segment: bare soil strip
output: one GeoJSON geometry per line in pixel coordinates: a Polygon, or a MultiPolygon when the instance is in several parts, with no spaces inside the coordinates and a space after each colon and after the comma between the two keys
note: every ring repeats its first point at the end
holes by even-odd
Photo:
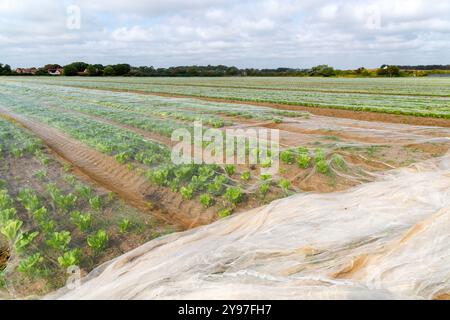
{"type": "Polygon", "coordinates": [[[98,90],[114,92],[126,92],[146,95],[179,98],[187,98],[213,102],[230,103],[243,104],[268,107],[281,110],[305,111],[315,115],[331,117],[352,119],[357,120],[407,124],[413,125],[450,127],[450,120],[446,119],[430,117],[420,117],[405,115],[399,115],[388,113],[338,109],[335,109],[331,107],[315,107],[296,105],[279,104],[266,102],[258,102],[235,100],[224,98],[211,98],[192,95],[187,95],[159,92],[146,92],[138,90],[115,89],[105,88],[92,88],[81,86],[57,84],[53,84],[51,85],[70,87],[89,90],[98,90]]]}
{"type": "Polygon", "coordinates": [[[186,229],[210,223],[216,219],[214,212],[203,210],[200,204],[184,201],[179,194],[172,193],[164,188],[153,186],[143,177],[129,170],[126,165],[119,164],[116,160],[97,151],[63,134],[57,130],[41,123],[33,121],[4,109],[0,108],[0,114],[17,122],[34,133],[44,141],[51,150],[82,173],[103,187],[116,193],[123,199],[135,207],[143,211],[148,212],[169,223],[186,229]]]}

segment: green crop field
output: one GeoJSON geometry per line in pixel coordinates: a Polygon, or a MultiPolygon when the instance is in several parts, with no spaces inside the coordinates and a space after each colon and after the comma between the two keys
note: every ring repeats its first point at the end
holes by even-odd
{"type": "MultiPolygon", "coordinates": [[[[373,79],[359,78],[250,78],[243,77],[235,78],[100,78],[65,78],[39,79],[40,83],[111,90],[131,90],[146,93],[160,93],[223,99],[237,101],[264,102],[280,104],[345,109],[359,111],[367,111],[427,117],[450,118],[450,79],[446,78],[377,78],[373,79]]],[[[28,79],[14,79],[21,82],[36,81],[28,79]]]]}
{"type": "MultiPolygon", "coordinates": [[[[76,264],[86,273],[102,263],[149,240],[173,231],[207,223],[301,192],[329,192],[342,190],[373,179],[372,172],[389,169],[441,154],[445,148],[437,148],[432,139],[445,135],[445,128],[428,129],[432,142],[423,152],[409,142],[381,144],[379,135],[373,143],[361,135],[367,123],[343,124],[336,130],[333,118],[315,116],[304,111],[290,111],[254,104],[243,104],[238,101],[269,102],[394,113],[445,118],[450,118],[450,90],[445,79],[354,79],[278,78],[131,78],[5,77],[0,79],[0,262],[0,287],[14,287],[17,292],[42,294],[62,286],[66,278],[66,268],[76,264]],[[172,133],[179,128],[193,134],[195,121],[203,122],[203,130],[214,129],[223,132],[230,128],[274,128],[282,131],[278,155],[245,145],[245,156],[266,157],[256,165],[191,163],[175,165],[171,158],[172,133]],[[264,173],[275,161],[279,162],[279,172],[275,175],[264,173]],[[220,102],[194,97],[222,98],[220,102]],[[14,264],[4,264],[13,254],[14,264]],[[346,130],[358,131],[346,138],[346,130]],[[187,97],[170,97],[171,93],[187,97]]],[[[425,137],[409,132],[410,126],[397,136],[420,141],[425,137]]],[[[376,132],[385,127],[378,124],[370,130],[376,132]]],[[[206,149],[210,142],[203,141],[200,149],[206,149]]]]}

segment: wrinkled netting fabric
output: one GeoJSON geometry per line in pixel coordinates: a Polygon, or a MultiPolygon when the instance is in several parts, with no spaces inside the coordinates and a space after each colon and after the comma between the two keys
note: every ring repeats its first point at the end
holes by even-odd
{"type": "Polygon", "coordinates": [[[274,202],[269,205],[227,218],[206,226],[156,239],[97,268],[86,278],[77,290],[63,289],[46,297],[50,299],[249,299],[435,299],[448,296],[450,289],[450,181],[450,153],[446,156],[389,172],[381,176],[377,181],[365,184],[344,192],[325,194],[299,194],[274,202]]]}

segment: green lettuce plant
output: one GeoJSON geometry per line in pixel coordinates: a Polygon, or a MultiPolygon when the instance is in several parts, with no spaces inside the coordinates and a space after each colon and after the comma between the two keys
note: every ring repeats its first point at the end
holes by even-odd
{"type": "Polygon", "coordinates": [[[200,197],[200,201],[204,208],[208,208],[212,206],[214,204],[214,200],[212,196],[209,194],[202,194],[200,197]]]}
{"type": "Polygon", "coordinates": [[[105,249],[109,240],[109,238],[105,230],[101,229],[96,234],[89,236],[88,236],[87,240],[88,246],[92,248],[97,253],[105,249]]]}
{"type": "Polygon", "coordinates": [[[92,197],[89,199],[89,203],[91,207],[95,210],[100,211],[102,208],[102,201],[101,197],[97,195],[97,196],[92,197]]]}
{"type": "Polygon", "coordinates": [[[6,239],[12,243],[14,243],[16,239],[23,224],[23,221],[19,220],[15,219],[17,220],[9,220],[4,223],[0,229],[0,233],[2,233],[6,238],[6,239]]]}
{"type": "Polygon", "coordinates": [[[47,244],[54,249],[60,251],[66,251],[70,242],[71,242],[71,235],[69,231],[62,231],[60,232],[53,232],[47,240],[47,244]]]}
{"type": "Polygon", "coordinates": [[[40,253],[36,253],[32,255],[21,261],[17,269],[19,272],[24,273],[30,276],[33,276],[40,272],[40,265],[43,263],[44,259],[40,253]]]}
{"type": "Polygon", "coordinates": [[[61,256],[57,258],[59,265],[64,268],[68,268],[72,266],[76,266],[80,264],[81,254],[81,250],[77,248],[66,252],[61,256]]]}
{"type": "Polygon", "coordinates": [[[34,240],[35,239],[36,239],[39,234],[39,232],[27,232],[25,233],[21,233],[18,237],[15,243],[15,248],[18,252],[22,252],[28,248],[34,240]]]}
{"type": "Polygon", "coordinates": [[[77,227],[81,232],[85,232],[89,230],[92,227],[93,219],[91,214],[82,214],[78,211],[76,211],[71,214],[71,220],[77,227]]]}
{"type": "Polygon", "coordinates": [[[17,215],[17,212],[15,208],[10,208],[8,209],[4,209],[0,211],[0,226],[1,226],[7,222],[7,221],[15,219],[17,215]]]}
{"type": "Polygon", "coordinates": [[[226,191],[224,197],[234,206],[235,206],[240,203],[243,199],[244,194],[241,188],[237,187],[228,187],[226,191]]]}
{"type": "Polygon", "coordinates": [[[121,233],[125,233],[129,231],[132,225],[131,221],[128,219],[124,218],[120,220],[119,225],[119,229],[121,233]]]}

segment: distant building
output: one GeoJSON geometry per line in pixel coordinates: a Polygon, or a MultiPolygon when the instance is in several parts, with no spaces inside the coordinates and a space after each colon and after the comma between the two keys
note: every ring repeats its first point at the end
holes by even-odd
{"type": "Polygon", "coordinates": [[[48,71],[49,75],[59,76],[63,74],[64,69],[62,68],[58,68],[54,69],[49,69],[48,71]]]}
{"type": "Polygon", "coordinates": [[[17,68],[15,71],[16,73],[21,74],[31,74],[33,75],[37,73],[38,69],[37,69],[34,67],[30,68],[17,68]]]}

